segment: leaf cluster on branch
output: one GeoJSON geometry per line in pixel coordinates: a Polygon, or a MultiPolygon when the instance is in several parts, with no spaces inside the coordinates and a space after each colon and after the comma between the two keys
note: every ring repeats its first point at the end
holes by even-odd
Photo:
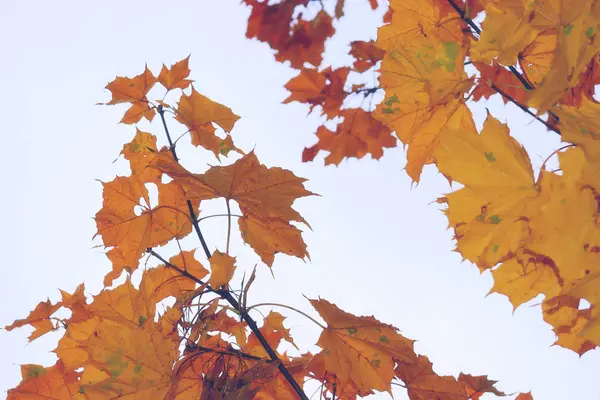
{"type": "Polygon", "coordinates": [[[600,345],[600,179],[600,104],[594,97],[596,85],[600,84],[600,3],[594,0],[576,1],[559,0],[521,1],[457,0],[390,0],[375,42],[355,41],[348,44],[355,63],[334,69],[312,53],[323,48],[325,39],[336,33],[315,19],[306,22],[302,17],[311,7],[320,9],[318,16],[331,10],[333,20],[342,18],[345,1],[323,2],[295,0],[269,5],[265,2],[245,1],[252,8],[247,35],[268,43],[276,51],[279,62],[288,49],[275,39],[295,32],[295,24],[308,24],[313,35],[305,42],[304,52],[296,52],[290,65],[300,72],[284,86],[291,92],[285,102],[303,102],[326,118],[316,130],[317,143],[303,150],[303,161],[312,161],[320,151],[328,152],[324,164],[338,164],[346,158],[382,157],[384,149],[397,146],[399,140],[406,148],[406,174],[418,184],[424,167],[432,163],[448,180],[460,183],[463,187],[438,199],[455,233],[456,251],[483,271],[491,270],[494,281],[493,291],[507,296],[514,308],[543,294],[542,315],[557,335],[556,344],[582,354],[600,345]],[[489,113],[481,132],[477,131],[469,105],[496,95],[520,108],[548,129],[550,135],[559,134],[565,144],[547,157],[558,156],[559,170],[548,170],[545,163],[536,175],[527,152],[511,135],[508,127],[489,113]],[[264,27],[259,36],[255,26],[272,14],[288,19],[275,27],[264,27]],[[364,97],[358,106],[353,97],[364,97]],[[481,26],[473,21],[483,19],[481,26]]]}
{"type": "Polygon", "coordinates": [[[42,301],[25,319],[15,321],[8,329],[29,325],[35,328],[29,339],[34,340],[51,331],[62,330],[63,335],[54,351],[59,359],[54,366],[22,365],[23,382],[8,392],[8,399],[199,399],[309,399],[303,388],[310,382],[320,388],[322,398],[353,399],[379,391],[390,392],[393,384],[405,387],[412,399],[439,396],[450,399],[476,399],[485,392],[503,395],[487,377],[462,374],[458,377],[436,375],[428,358],[414,352],[413,341],[401,335],[396,327],[369,317],[351,315],[323,298],[309,301],[324,322],[290,306],[273,303],[248,305],[247,296],[256,277],[256,266],[241,290],[235,290],[229,285],[234,276],[249,270],[229,254],[232,218],[230,202],[236,202],[242,215],[236,215],[241,237],[270,268],[277,252],[301,258],[309,257],[301,232],[292,222],[308,224],[292,206],[297,198],[314,195],[304,187],[305,180],[284,169],[262,165],[255,154],[236,148],[229,134],[239,117],[229,109],[196,92],[189,79],[188,57],[169,68],[163,68],[157,79],[148,68],[134,78],[118,77],[107,86],[113,97],[107,104],[128,103],[122,123],[134,124],[142,118],[161,118],[167,145],[159,149],[157,136],[137,129],[133,138],[120,152],[130,165],[131,174],[103,183],[103,205],[94,218],[113,268],[104,278],[105,288],[88,303],[83,283],[71,294],[61,290],[61,302],[42,301]],[[211,167],[204,173],[191,173],[180,163],[167,121],[169,116],[185,126],[193,145],[206,149],[218,157],[240,153],[229,165],[211,167]],[[265,316],[254,311],[260,306],[277,306],[298,312],[323,329],[316,344],[321,350],[315,354],[305,351],[293,357],[281,349],[284,342],[298,349],[281,313],[272,310],[265,316]],[[227,207],[227,241],[223,249],[210,252],[198,217],[204,200],[223,198],[227,207]],[[159,83],[168,91],[181,90],[177,105],[146,97],[155,84],[159,83]],[[180,240],[191,234],[196,235],[204,254],[182,248],[180,240]],[[167,260],[159,249],[173,241],[180,251],[167,260]],[[158,260],[159,266],[139,268],[144,256],[158,260]],[[158,204],[151,205],[149,185],[158,188],[158,204]],[[54,316],[61,308],[70,311],[69,317],[54,316]],[[176,301],[171,306],[163,302],[170,297],[176,301]],[[117,285],[114,280],[125,276],[125,281],[117,285]]]}
{"type": "MultiPolygon", "coordinates": [[[[261,164],[255,154],[236,147],[231,134],[239,117],[232,110],[197,92],[189,78],[189,57],[155,75],[147,68],[134,78],[118,77],[107,86],[113,96],[107,104],[128,104],[121,122],[128,125],[160,117],[166,146],[159,147],[156,135],[138,129],[122,151],[132,173],[103,184],[103,206],[94,219],[113,268],[104,278],[105,288],[88,302],[82,284],[72,294],[62,291],[59,302],[42,301],[27,317],[7,326],[8,330],[27,325],[34,327],[30,341],[56,329],[64,331],[55,352],[59,359],[54,366],[22,365],[23,381],[8,393],[8,399],[297,399],[307,399],[305,387],[316,384],[323,399],[353,399],[402,385],[411,399],[477,399],[485,393],[504,396],[486,376],[439,376],[426,356],[415,353],[412,340],[401,335],[397,328],[369,316],[354,316],[322,298],[309,300],[323,322],[303,311],[275,303],[247,305],[247,295],[256,277],[254,270],[242,288],[235,291],[229,284],[235,275],[251,271],[229,254],[233,217],[237,218],[240,236],[270,268],[278,252],[303,259],[309,257],[299,224],[309,225],[292,206],[297,198],[314,195],[292,171],[261,164]],[[269,305],[299,312],[322,329],[315,354],[301,350],[294,356],[284,350],[296,345],[283,315],[273,310],[264,317],[255,309],[269,305]],[[181,165],[177,153],[178,139],[169,132],[170,117],[185,127],[193,145],[232,162],[198,174],[181,165]],[[223,248],[211,252],[198,218],[204,201],[222,198],[226,206],[227,242],[223,248]],[[180,94],[177,104],[147,97],[156,84],[180,94]],[[179,240],[195,234],[203,252],[183,248],[179,240]],[[180,251],[167,259],[160,251],[168,243],[175,243],[180,251]],[[157,267],[139,268],[144,256],[161,263],[157,267]],[[158,189],[158,204],[151,204],[149,186],[158,189]],[[232,215],[230,203],[238,205],[241,215],[232,215]],[[60,309],[69,310],[68,317],[55,316],[60,309]],[[167,298],[176,300],[164,307],[167,298]]],[[[322,151],[328,152],[325,164],[337,164],[348,157],[381,156],[400,141],[407,149],[406,173],[417,183],[425,165],[434,164],[447,179],[461,183],[463,187],[438,199],[445,209],[461,255],[494,275],[493,291],[507,295],[515,307],[543,293],[542,312],[558,336],[557,344],[582,354],[600,344],[600,265],[598,145],[600,106],[593,96],[598,77],[600,6],[594,1],[569,2],[565,0],[496,2],[477,0],[392,0],[375,42],[355,41],[349,44],[354,64],[337,68],[322,64],[326,40],[335,34],[334,21],[344,17],[345,1],[286,0],[279,2],[244,0],[251,10],[246,37],[269,43],[278,61],[287,61],[300,72],[285,85],[291,95],[284,102],[304,102],[326,118],[316,131],[317,143],[303,151],[302,160],[311,161],[322,151]],[[508,127],[489,114],[480,133],[475,126],[468,102],[499,95],[559,134],[567,144],[556,150],[561,170],[542,170],[535,175],[527,152],[510,134],[508,127]],[[378,82],[356,83],[366,72],[378,77],[378,82]],[[486,14],[481,28],[473,21],[482,11],[486,14]],[[357,107],[350,103],[356,98],[363,99],[357,107]],[[591,306],[581,310],[582,298],[591,306]]],[[[530,393],[522,393],[517,400],[533,399],[530,393]]],[[[373,10],[382,5],[376,0],[368,1],[373,10]]]]}

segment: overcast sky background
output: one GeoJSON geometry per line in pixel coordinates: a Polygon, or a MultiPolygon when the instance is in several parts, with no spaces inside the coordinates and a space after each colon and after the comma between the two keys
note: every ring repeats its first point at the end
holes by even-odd
{"type": "MultiPolygon", "coordinates": [[[[552,345],[555,336],[541,318],[539,298],[514,311],[505,296],[486,295],[492,285],[490,273],[482,274],[453,251],[452,235],[435,199],[451,189],[446,180],[431,167],[426,168],[420,185],[414,188],[403,170],[405,159],[402,148],[388,150],[380,162],[367,159],[343,162],[340,167],[323,167],[323,154],[310,164],[300,163],[302,148],[314,144],[317,118],[307,116],[307,106],[281,103],[288,95],[283,86],[297,72],[275,62],[268,45],[245,39],[245,28],[249,10],[234,0],[206,1],[104,1],[100,2],[3,0],[0,4],[0,29],[3,59],[0,69],[1,136],[5,151],[0,160],[2,171],[0,242],[3,268],[0,320],[2,326],[27,315],[40,300],[59,298],[58,288],[71,291],[84,280],[88,294],[97,294],[111,264],[92,238],[97,229],[92,218],[101,206],[101,185],[96,179],[108,181],[129,171],[123,159],[113,163],[123,146],[135,135],[135,127],[117,124],[127,107],[94,105],[111,98],[104,86],[117,75],[133,76],[142,72],[145,62],[157,75],[163,62],[169,65],[191,54],[192,79],[200,92],[228,106],[242,117],[232,134],[237,145],[246,150],[254,148],[260,160],[268,166],[281,166],[309,179],[308,189],[322,195],[297,201],[297,208],[313,228],[304,232],[312,263],[281,255],[276,256],[273,280],[265,265],[259,265],[258,278],[251,291],[249,302],[284,302],[316,315],[302,295],[326,298],[351,313],[373,315],[400,328],[405,336],[418,340],[416,350],[431,359],[438,374],[488,374],[507,393],[532,391],[535,399],[600,399],[600,352],[592,351],[579,358],[575,353],[552,345]]],[[[57,333],[28,344],[29,327],[10,332],[0,331],[0,391],[4,392],[20,381],[19,363],[53,364],[57,333]]],[[[517,109],[496,100],[486,104],[494,115],[510,124],[513,135],[524,143],[536,168],[560,141],[517,109]]],[[[374,38],[380,13],[370,12],[366,1],[348,1],[347,16],[337,25],[338,39],[328,42],[329,60],[337,65],[348,61],[344,41],[374,38]]],[[[310,321],[284,311],[299,347],[311,348],[320,333],[310,321]]],[[[185,166],[199,172],[217,160],[207,151],[194,150],[185,138],[178,150],[185,166]]],[[[203,223],[210,249],[223,248],[225,240],[224,220],[214,218],[203,223]]],[[[233,243],[240,270],[250,271],[257,259],[237,238],[233,243]]],[[[157,121],[139,126],[159,136],[160,145],[167,144],[157,121]]],[[[209,210],[224,210],[224,203],[208,202],[209,210]]],[[[479,125],[485,118],[484,103],[476,112],[479,125]]],[[[183,244],[189,249],[200,246],[192,237],[183,244]]],[[[394,389],[395,399],[406,398],[402,388],[394,389]]],[[[177,133],[186,130],[172,120],[171,129],[177,133]]]]}

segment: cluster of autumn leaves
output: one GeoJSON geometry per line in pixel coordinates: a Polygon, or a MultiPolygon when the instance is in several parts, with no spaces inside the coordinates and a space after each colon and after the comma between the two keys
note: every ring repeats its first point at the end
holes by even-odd
{"type": "MultiPolygon", "coordinates": [[[[396,147],[398,138],[407,149],[406,173],[417,183],[426,164],[434,164],[445,177],[464,186],[439,199],[454,231],[458,252],[482,271],[491,270],[494,280],[492,291],[506,295],[515,308],[543,293],[543,315],[558,337],[556,344],[582,354],[600,344],[600,237],[598,209],[600,158],[600,105],[594,98],[595,85],[600,84],[599,57],[600,4],[590,0],[573,2],[564,0],[523,1],[453,0],[391,0],[375,41],[349,43],[354,65],[332,69],[314,54],[322,50],[323,36],[335,33],[316,21],[310,27],[321,32],[310,37],[302,62],[292,61],[291,66],[301,71],[285,85],[291,93],[286,102],[297,101],[319,109],[326,121],[315,131],[319,142],[303,151],[303,160],[311,160],[321,151],[328,151],[324,164],[338,164],[344,159],[369,154],[377,160],[385,148],[396,147]],[[489,114],[481,132],[476,129],[468,103],[500,95],[547,126],[550,135],[559,134],[566,145],[556,151],[561,169],[549,172],[545,164],[535,176],[528,154],[510,134],[507,126],[489,114]],[[357,96],[368,98],[382,89],[386,96],[372,109],[351,99],[357,96]],[[380,83],[367,85],[361,81],[377,72],[380,83]],[[485,16],[481,27],[473,21],[483,12],[485,16]],[[583,306],[582,298],[592,306],[583,306]]],[[[272,44],[274,36],[285,35],[295,24],[293,9],[304,10],[315,2],[292,0],[269,6],[268,15],[286,18],[289,26],[264,27],[259,36],[256,28],[248,29],[248,36],[267,42],[281,55],[286,51],[272,44]]],[[[260,25],[259,10],[252,2],[245,2],[253,7],[249,26],[260,25]]],[[[344,0],[337,0],[333,18],[343,17],[344,0]]]]}
{"type": "MultiPolygon", "coordinates": [[[[592,97],[594,84],[599,83],[596,33],[600,27],[600,7],[591,1],[494,2],[482,0],[392,0],[376,42],[351,42],[354,65],[335,69],[322,65],[325,41],[335,33],[333,21],[344,17],[344,0],[336,0],[332,12],[322,9],[309,19],[303,19],[302,10],[323,2],[288,0],[276,4],[255,0],[243,0],[251,9],[247,35],[270,44],[278,61],[287,61],[301,72],[286,85],[291,94],[285,102],[298,101],[319,109],[328,122],[317,129],[317,144],[304,150],[303,161],[313,160],[321,150],[329,153],[324,162],[338,164],[347,157],[382,157],[384,148],[396,147],[398,138],[407,148],[407,173],[417,183],[426,164],[435,164],[440,172],[463,187],[439,199],[455,232],[458,251],[482,270],[492,270],[495,292],[506,294],[515,307],[543,293],[543,318],[554,327],[560,345],[582,354],[600,344],[598,190],[600,106],[592,97]],[[546,116],[548,128],[560,133],[567,145],[558,152],[560,170],[534,173],[529,157],[504,124],[489,114],[481,132],[477,131],[467,103],[494,95],[546,116]],[[369,70],[379,73],[379,85],[352,83],[369,70]],[[371,111],[364,102],[383,89],[386,97],[371,111]],[[484,10],[485,18],[481,31],[471,19],[484,10]],[[358,108],[349,105],[353,96],[365,100],[358,108]],[[592,305],[580,310],[581,298],[592,305]]],[[[129,104],[121,123],[130,124],[161,118],[169,146],[158,148],[156,136],[139,130],[121,153],[130,164],[131,174],[103,184],[103,207],[94,218],[113,267],[103,280],[106,288],[87,303],[83,285],[57,303],[41,302],[29,316],[6,327],[34,326],[31,341],[52,330],[63,329],[54,366],[23,365],[21,385],[9,391],[9,399],[51,398],[60,399],[164,398],[183,399],[304,399],[303,384],[312,380],[322,387],[322,397],[350,400],[377,391],[391,391],[392,383],[406,387],[410,399],[478,399],[484,392],[502,396],[487,377],[462,374],[458,378],[436,375],[428,358],[413,351],[413,342],[373,317],[357,317],[322,299],[309,301],[325,322],[318,342],[319,352],[292,356],[279,350],[281,342],[296,346],[281,314],[271,311],[258,326],[245,299],[255,274],[239,292],[227,286],[236,272],[236,261],[227,247],[210,253],[197,223],[202,201],[218,198],[237,202],[242,214],[237,221],[242,238],[270,268],[277,252],[301,258],[309,256],[297,223],[307,223],[291,206],[297,198],[313,195],[291,171],[262,165],[255,156],[236,147],[230,134],[239,116],[196,91],[189,79],[188,58],[155,75],[148,69],[134,78],[118,77],[107,86],[113,97],[107,104],[129,104]],[[192,144],[211,151],[217,158],[238,152],[237,161],[194,174],[180,164],[164,117],[171,115],[187,128],[192,144]],[[182,250],[167,261],[157,248],[192,234],[197,235],[208,261],[201,264],[195,251],[182,250]],[[182,92],[177,105],[147,98],[154,85],[182,92]],[[146,253],[163,264],[135,272],[146,253]],[[150,205],[148,184],[158,188],[158,205],[150,205]],[[161,313],[156,307],[171,296],[176,302],[161,313]],[[70,311],[68,318],[54,316],[60,308],[70,311]],[[130,281],[133,273],[142,278],[137,286],[130,281]],[[112,284],[125,274],[125,283],[112,284]]],[[[532,399],[530,394],[519,394],[518,400],[532,399]]]]}
{"type": "Polygon", "coordinates": [[[270,268],[277,252],[303,258],[308,256],[300,230],[290,222],[307,223],[291,205],[298,198],[313,194],[304,188],[305,180],[282,168],[262,166],[253,152],[246,154],[235,147],[229,133],[238,117],[228,108],[201,95],[191,86],[187,57],[170,68],[164,67],[157,79],[149,69],[132,78],[118,77],[106,87],[113,93],[109,104],[126,103],[130,105],[121,122],[134,125],[142,118],[152,120],[158,113],[168,131],[165,115],[171,114],[187,128],[192,144],[211,151],[218,157],[234,150],[242,155],[228,166],[216,166],[196,175],[178,163],[176,147],[157,148],[157,136],[137,129],[134,138],[124,146],[121,155],[129,162],[131,174],[103,183],[103,205],[94,218],[113,267],[104,280],[105,289],[88,301],[83,284],[72,294],[63,291],[60,302],[41,301],[28,317],[14,322],[8,329],[29,325],[34,328],[30,341],[56,329],[64,331],[55,351],[59,361],[53,366],[22,365],[23,382],[8,393],[8,399],[103,399],[126,398],[155,399],[286,399],[307,398],[302,389],[307,381],[320,383],[323,397],[349,400],[378,391],[390,391],[393,382],[406,387],[411,399],[433,395],[456,399],[477,399],[485,392],[503,395],[487,377],[462,374],[458,377],[436,375],[428,358],[414,352],[413,341],[402,336],[396,328],[370,317],[354,316],[323,299],[309,301],[326,324],[314,320],[323,330],[316,344],[322,351],[291,356],[279,349],[282,342],[297,347],[281,313],[271,311],[263,320],[260,328],[250,314],[252,307],[246,304],[246,296],[255,276],[253,272],[242,291],[233,291],[228,284],[236,272],[236,261],[227,248],[204,254],[209,262],[201,263],[195,250],[182,250],[167,261],[158,248],[195,232],[204,241],[197,221],[203,200],[220,198],[237,203],[241,212],[238,222],[242,238],[270,268]],[[156,83],[182,93],[176,106],[146,97],[156,83]],[[163,263],[136,273],[145,253],[163,263]],[[148,185],[155,185],[158,191],[158,205],[150,205],[148,185]],[[173,297],[176,303],[167,307],[163,301],[173,297]],[[132,284],[132,274],[139,277],[139,285],[132,284]],[[125,276],[125,282],[115,285],[115,279],[125,276]]]}

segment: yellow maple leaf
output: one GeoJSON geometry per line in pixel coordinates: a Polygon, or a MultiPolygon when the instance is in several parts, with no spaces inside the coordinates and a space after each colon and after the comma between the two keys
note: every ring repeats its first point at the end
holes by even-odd
{"type": "Polygon", "coordinates": [[[375,117],[395,131],[399,139],[408,146],[407,159],[407,172],[414,181],[418,181],[424,165],[432,162],[431,154],[437,142],[437,138],[442,128],[456,112],[465,107],[462,98],[472,84],[472,80],[468,79],[464,71],[466,48],[463,44],[464,36],[460,20],[446,14],[446,10],[441,8],[441,3],[430,0],[425,1],[392,1],[390,5],[395,11],[391,24],[385,25],[379,29],[376,46],[386,51],[381,68],[381,86],[386,92],[386,97],[376,108],[375,117]]]}
{"type": "Polygon", "coordinates": [[[481,134],[477,134],[475,130],[463,130],[445,129],[434,154],[439,171],[450,179],[462,183],[465,187],[447,195],[439,201],[449,204],[446,213],[451,226],[455,229],[458,250],[464,258],[476,263],[482,269],[490,268],[514,253],[528,236],[526,216],[535,208],[534,200],[539,196],[529,158],[524,149],[509,134],[508,127],[488,114],[481,134]]]}

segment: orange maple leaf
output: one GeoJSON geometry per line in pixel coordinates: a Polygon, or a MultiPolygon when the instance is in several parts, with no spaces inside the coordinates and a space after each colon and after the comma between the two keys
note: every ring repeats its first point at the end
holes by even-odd
{"type": "MultiPolygon", "coordinates": [[[[185,194],[178,184],[171,182],[167,184],[158,183],[159,195],[159,205],[150,209],[147,189],[135,180],[129,177],[119,177],[108,183],[103,183],[103,208],[97,213],[95,218],[98,229],[97,235],[101,235],[105,247],[114,247],[108,255],[113,263],[113,271],[106,275],[105,285],[109,285],[125,268],[130,272],[137,268],[139,259],[147,248],[162,245],[175,238],[181,239],[192,230],[185,194]],[[142,209],[141,214],[136,212],[137,208],[142,209]]],[[[199,199],[191,199],[196,209],[199,204],[199,199]]]]}
{"type": "Polygon", "coordinates": [[[351,55],[356,59],[353,66],[356,71],[362,73],[375,66],[378,62],[382,60],[385,53],[385,51],[376,47],[375,42],[373,41],[365,42],[367,41],[354,41],[350,43],[351,49],[349,53],[351,55]]]}
{"type": "Polygon", "coordinates": [[[133,124],[139,122],[143,116],[150,121],[154,118],[156,112],[150,105],[146,96],[157,81],[153,74],[146,66],[143,73],[132,78],[122,77],[118,77],[105,87],[110,90],[112,94],[112,98],[109,102],[104,104],[110,105],[122,103],[132,103],[131,107],[127,110],[121,121],[122,123],[133,124]]]}
{"type": "Polygon", "coordinates": [[[168,90],[177,89],[175,88],[183,89],[187,88],[194,81],[187,79],[190,73],[189,64],[190,55],[184,59],[172,65],[171,68],[167,68],[164,63],[157,80],[168,90]]]}
{"type": "Polygon", "coordinates": [[[215,135],[216,129],[213,123],[222,128],[225,132],[229,133],[233,128],[235,123],[240,117],[234,114],[229,107],[227,107],[213,101],[207,97],[202,95],[192,86],[191,95],[183,94],[180,99],[176,111],[176,120],[187,126],[194,146],[201,146],[213,152],[218,159],[220,154],[227,155],[229,151],[234,150],[239,151],[233,144],[231,137],[227,134],[225,140],[215,135]]]}
{"type": "Polygon", "coordinates": [[[370,153],[373,159],[378,159],[382,157],[384,148],[392,148],[397,146],[397,141],[389,128],[377,120],[369,113],[359,108],[341,110],[339,115],[345,119],[337,127],[336,131],[332,132],[324,126],[319,127],[316,133],[319,140],[315,145],[304,149],[302,157],[303,162],[312,161],[320,150],[331,152],[325,159],[325,165],[331,164],[338,165],[343,159],[353,157],[359,159],[370,153]]]}
{"type": "Polygon", "coordinates": [[[408,392],[409,398],[414,399],[458,400],[469,400],[465,383],[457,381],[453,376],[440,376],[433,371],[432,364],[426,356],[418,356],[417,360],[407,361],[399,361],[395,369],[395,373],[398,378],[404,382],[408,392]]]}
{"type": "Polygon", "coordinates": [[[317,344],[322,349],[326,370],[332,373],[337,377],[339,385],[355,385],[360,392],[368,392],[372,390],[390,391],[396,361],[414,362],[416,358],[413,348],[413,341],[408,339],[397,333],[397,329],[393,326],[382,323],[373,317],[358,317],[343,311],[333,304],[323,299],[309,301],[327,323],[327,328],[323,330],[317,344]]]}
{"type": "Polygon", "coordinates": [[[205,174],[193,174],[168,157],[157,158],[156,167],[168,175],[188,193],[199,199],[208,199],[223,197],[228,201],[235,200],[239,205],[244,217],[239,220],[240,227],[244,240],[253,247],[267,265],[272,266],[275,253],[281,252],[303,258],[308,255],[305,245],[300,236],[300,231],[289,223],[290,221],[307,222],[291,206],[295,199],[315,194],[304,188],[305,179],[295,176],[292,172],[278,167],[268,168],[260,163],[254,153],[251,152],[229,166],[213,166],[205,174]]]}
{"type": "Polygon", "coordinates": [[[315,106],[321,106],[323,113],[329,119],[338,115],[345,98],[350,94],[343,89],[350,69],[346,67],[340,68],[333,70],[330,67],[320,72],[315,69],[303,68],[298,76],[291,79],[284,87],[291,92],[290,96],[282,103],[287,103],[295,101],[311,104],[310,113],[315,106]]]}

